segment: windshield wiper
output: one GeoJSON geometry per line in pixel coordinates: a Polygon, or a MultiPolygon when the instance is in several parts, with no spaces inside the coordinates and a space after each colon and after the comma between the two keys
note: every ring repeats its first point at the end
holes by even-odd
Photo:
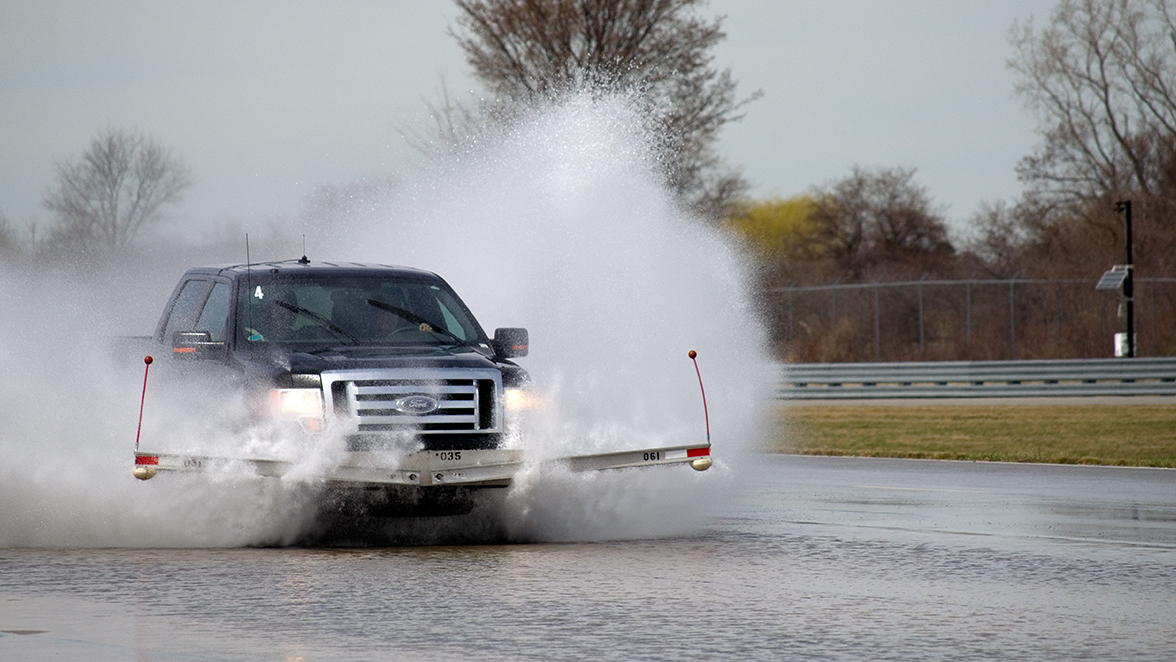
{"type": "Polygon", "coordinates": [[[410,322],[429,327],[429,331],[447,336],[455,341],[458,345],[470,347],[475,347],[467,341],[460,338],[445,328],[435,323],[429,321],[407,310],[373,299],[367,299],[368,304],[379,309],[396,315],[410,322]]]}
{"type": "Polygon", "coordinates": [[[353,344],[360,345],[360,340],[325,317],[311,310],[280,300],[275,300],[274,303],[288,310],[305,315],[316,321],[322,326],[330,331],[346,336],[353,344]]]}

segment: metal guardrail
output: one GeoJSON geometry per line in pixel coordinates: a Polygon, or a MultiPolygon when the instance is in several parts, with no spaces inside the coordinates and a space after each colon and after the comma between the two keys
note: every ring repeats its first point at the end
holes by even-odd
{"type": "Polygon", "coordinates": [[[786,364],[781,365],[777,398],[798,400],[815,399],[930,398],[1156,395],[1176,395],[1176,358],[1158,358],[992,361],[786,364]]]}

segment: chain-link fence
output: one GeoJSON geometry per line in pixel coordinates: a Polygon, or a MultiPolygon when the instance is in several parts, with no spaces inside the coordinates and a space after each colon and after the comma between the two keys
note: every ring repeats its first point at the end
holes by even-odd
{"type": "MultiPolygon", "coordinates": [[[[1093,279],[1027,279],[1015,278],[996,280],[929,280],[773,288],[764,292],[767,314],[773,338],[783,355],[792,360],[810,362],[944,360],[998,360],[1048,358],[1094,358],[1114,355],[1114,333],[1126,331],[1125,300],[1119,290],[1097,291],[1093,279]]],[[[1137,356],[1176,356],[1176,278],[1135,278],[1133,300],[1137,356]]]]}

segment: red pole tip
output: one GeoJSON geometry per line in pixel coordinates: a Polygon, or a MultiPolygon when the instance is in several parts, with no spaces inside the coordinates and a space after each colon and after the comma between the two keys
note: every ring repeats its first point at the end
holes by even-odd
{"type": "Polygon", "coordinates": [[[690,350],[688,353],[689,358],[693,359],[696,358],[697,354],[694,350],[690,350]]]}
{"type": "Polygon", "coordinates": [[[153,358],[149,355],[144,358],[144,360],[145,364],[149,365],[153,363],[153,358]]]}

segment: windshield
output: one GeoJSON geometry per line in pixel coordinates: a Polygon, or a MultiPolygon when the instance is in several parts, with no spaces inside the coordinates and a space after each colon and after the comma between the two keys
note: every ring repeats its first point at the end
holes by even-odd
{"type": "Polygon", "coordinates": [[[241,281],[237,305],[237,341],[239,346],[255,346],[267,343],[328,345],[366,345],[429,344],[436,345],[475,344],[482,338],[479,327],[456,295],[442,283],[386,277],[333,277],[325,276],[276,278],[267,274],[260,274],[241,281]]]}

